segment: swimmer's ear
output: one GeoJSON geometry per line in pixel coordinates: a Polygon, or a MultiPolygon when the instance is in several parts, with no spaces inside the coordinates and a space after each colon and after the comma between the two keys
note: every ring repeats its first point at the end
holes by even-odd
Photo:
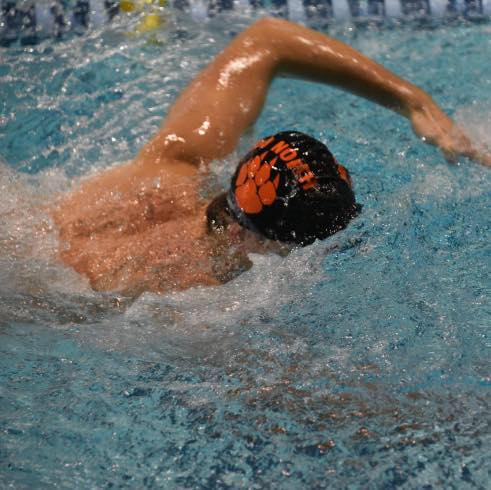
{"type": "Polygon", "coordinates": [[[227,199],[227,193],[224,192],[213,199],[206,209],[207,223],[207,228],[209,233],[215,232],[222,233],[228,225],[235,222],[235,220],[229,207],[227,199]]]}

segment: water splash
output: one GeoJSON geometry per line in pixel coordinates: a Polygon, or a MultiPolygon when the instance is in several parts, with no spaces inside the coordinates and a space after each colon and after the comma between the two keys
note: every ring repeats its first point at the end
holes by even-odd
{"type": "MultiPolygon", "coordinates": [[[[218,187],[225,187],[239,157],[255,138],[286,128],[304,130],[325,141],[353,175],[358,199],[364,205],[363,212],[344,232],[287,256],[253,256],[254,267],[231,283],[215,288],[199,288],[163,296],[145,294],[136,299],[92,292],[82,278],[55,260],[59,244],[44,206],[76,183],[79,176],[130,158],[157,128],[174,96],[243,23],[241,17],[226,30],[187,24],[166,32],[166,44],[159,46],[106,30],[65,43],[2,51],[0,86],[4,95],[1,120],[0,213],[0,375],[2,458],[11,466],[0,469],[0,483],[28,487],[74,481],[90,487],[113,485],[196,487],[242,486],[343,487],[366,481],[375,486],[438,486],[443,481],[482,487],[488,479],[489,333],[487,277],[490,190],[488,170],[465,161],[449,167],[435,149],[423,146],[397,116],[333,89],[287,80],[276,81],[256,130],[235,156],[214,165],[218,187]]],[[[481,61],[490,40],[485,25],[422,30],[354,31],[340,29],[339,36],[427,89],[467,127],[488,143],[490,67],[481,61]],[[479,73],[479,85],[468,73],[479,73]]]]}

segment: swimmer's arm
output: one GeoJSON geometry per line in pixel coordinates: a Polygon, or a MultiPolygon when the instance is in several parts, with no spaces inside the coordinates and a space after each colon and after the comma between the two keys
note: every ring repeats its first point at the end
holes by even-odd
{"type": "Polygon", "coordinates": [[[238,36],[206,67],[184,91],[171,109],[158,134],[143,149],[138,158],[155,161],[164,156],[198,164],[226,156],[234,149],[242,133],[253,124],[262,109],[270,83],[277,74],[284,73],[340,87],[397,112],[410,120],[414,130],[424,141],[439,146],[449,160],[464,155],[491,166],[491,156],[478,151],[466,136],[426,93],[345,44],[313,30],[280,19],[266,18],[256,22],[238,36]]]}

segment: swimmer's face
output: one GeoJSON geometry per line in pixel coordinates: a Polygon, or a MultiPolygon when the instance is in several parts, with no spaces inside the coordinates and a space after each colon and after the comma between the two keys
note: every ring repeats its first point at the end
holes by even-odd
{"type": "Polygon", "coordinates": [[[253,264],[249,258],[248,254],[252,252],[263,253],[268,250],[264,250],[263,240],[254,233],[242,227],[239,223],[233,222],[216,229],[209,230],[209,235],[211,242],[213,253],[213,271],[216,278],[223,283],[233,279],[243,272],[251,268],[253,264]]]}
{"type": "Polygon", "coordinates": [[[290,248],[286,245],[276,241],[270,240],[259,234],[244,227],[236,221],[227,225],[223,231],[223,238],[226,243],[226,247],[234,249],[238,253],[245,256],[250,253],[266,253],[271,252],[278,253],[283,255],[283,252],[290,248]]]}
{"type": "Polygon", "coordinates": [[[276,244],[272,247],[272,241],[267,239],[261,235],[242,226],[231,213],[228,207],[226,193],[223,193],[215,198],[208,206],[207,211],[207,223],[208,233],[210,237],[215,243],[216,249],[223,250],[233,248],[237,253],[245,255],[252,252],[263,253],[279,247],[276,244]]]}

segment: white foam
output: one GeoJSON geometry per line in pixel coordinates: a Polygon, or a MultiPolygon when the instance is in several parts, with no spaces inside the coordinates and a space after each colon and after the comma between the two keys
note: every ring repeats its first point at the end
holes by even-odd
{"type": "Polygon", "coordinates": [[[459,125],[461,125],[474,142],[478,144],[487,146],[491,150],[491,103],[484,103],[476,101],[472,104],[458,109],[455,114],[455,119],[459,125]]]}
{"type": "Polygon", "coordinates": [[[69,181],[61,170],[51,169],[34,176],[17,172],[0,161],[0,190],[2,197],[0,204],[0,293],[5,294],[37,294],[41,291],[62,292],[68,291],[79,292],[85,289],[84,283],[75,272],[62,266],[57,259],[58,249],[58,242],[56,230],[47,210],[55,195],[68,187],[69,181]]]}

